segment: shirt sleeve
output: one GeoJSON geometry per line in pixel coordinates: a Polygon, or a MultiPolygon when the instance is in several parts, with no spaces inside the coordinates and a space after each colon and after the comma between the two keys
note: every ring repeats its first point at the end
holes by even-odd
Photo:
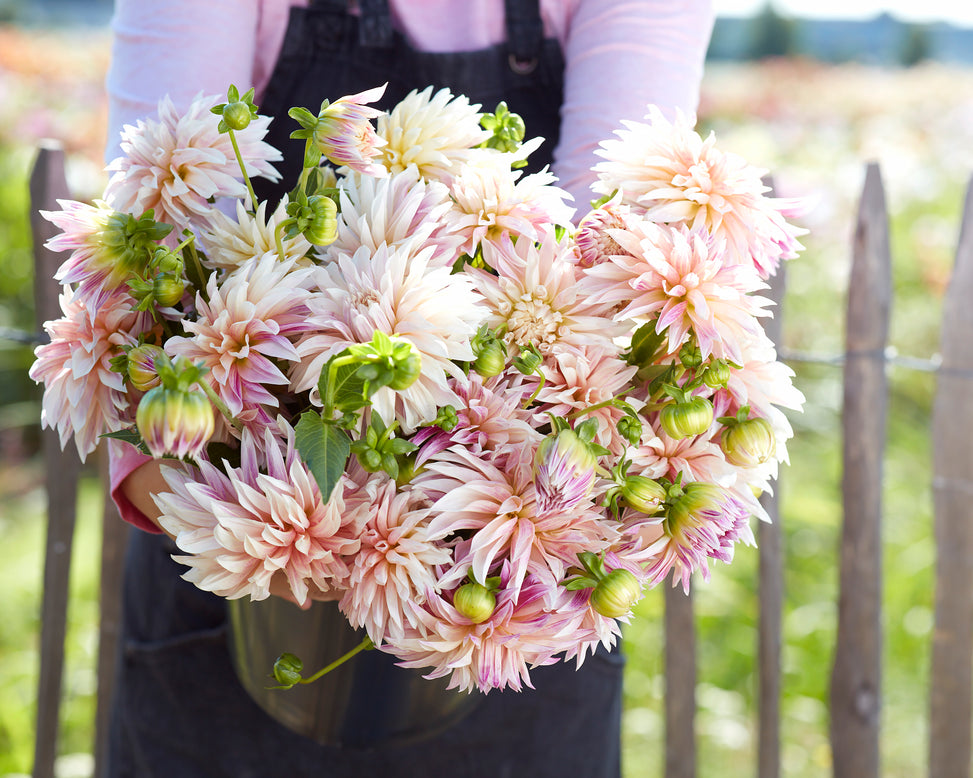
{"type": "Polygon", "coordinates": [[[116,0],[112,26],[113,37],[110,68],[107,75],[106,86],[109,99],[108,135],[106,141],[106,161],[119,156],[119,135],[124,125],[155,114],[160,98],[168,94],[177,106],[185,106],[198,94],[223,95],[228,85],[234,84],[243,92],[252,85],[260,3],[235,0],[116,0]]]}
{"type": "Polygon", "coordinates": [[[574,195],[579,212],[584,213],[591,195],[588,189],[593,179],[591,168],[599,159],[594,153],[600,141],[609,139],[624,119],[641,121],[652,103],[671,119],[677,110],[693,115],[697,108],[705,58],[715,17],[710,0],[580,0],[564,31],[565,93],[561,116],[561,137],[554,155],[554,168],[561,186],[574,195]]]}
{"type": "Polygon", "coordinates": [[[122,519],[138,528],[151,533],[157,534],[161,533],[161,529],[152,522],[137,508],[126,497],[121,487],[122,482],[135,470],[140,466],[151,460],[150,456],[143,454],[130,444],[120,441],[108,439],[109,481],[110,494],[118,509],[122,519]]]}

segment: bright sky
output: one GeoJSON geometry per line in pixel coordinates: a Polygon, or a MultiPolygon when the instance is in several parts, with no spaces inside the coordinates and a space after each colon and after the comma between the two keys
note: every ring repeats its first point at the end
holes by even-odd
{"type": "MultiPolygon", "coordinates": [[[[871,18],[885,11],[904,21],[926,22],[937,21],[947,21],[962,27],[973,27],[973,3],[968,0],[772,0],[774,7],[782,14],[798,17],[821,18],[871,18]]],[[[758,12],[764,7],[766,0],[713,0],[717,15],[734,16],[750,16],[758,12]]]]}

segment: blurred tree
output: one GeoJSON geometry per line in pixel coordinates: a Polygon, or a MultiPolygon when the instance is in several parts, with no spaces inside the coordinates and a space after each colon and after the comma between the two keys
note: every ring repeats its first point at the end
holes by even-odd
{"type": "Polygon", "coordinates": [[[757,60],[779,57],[785,57],[792,56],[797,53],[796,37],[796,24],[794,20],[783,16],[776,11],[772,2],[768,1],[754,18],[752,22],[749,48],[747,52],[747,58],[757,60]]]}
{"type": "Polygon", "coordinates": [[[902,65],[910,67],[932,58],[932,43],[929,26],[921,24],[908,24],[905,28],[905,33],[899,57],[902,65]]]}

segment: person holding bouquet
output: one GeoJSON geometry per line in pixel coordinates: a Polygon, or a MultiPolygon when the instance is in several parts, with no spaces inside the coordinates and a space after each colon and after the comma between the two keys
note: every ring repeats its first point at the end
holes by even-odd
{"type": "MultiPolygon", "coordinates": [[[[526,125],[528,136],[546,139],[526,160],[532,173],[550,164],[581,215],[587,212],[596,146],[626,119],[640,120],[652,104],[668,116],[695,111],[713,17],[707,0],[280,0],[116,0],[113,58],[108,83],[111,110],[107,159],[118,157],[122,128],[153,114],[163,95],[184,108],[197,94],[224,94],[228,85],[253,86],[260,113],[274,117],[264,141],[285,152],[280,181],[257,181],[259,199],[277,202],[290,188],[300,170],[300,140],[294,153],[287,111],[386,85],[377,109],[390,109],[414,90],[447,88],[490,113],[502,100],[526,125]]],[[[285,729],[252,703],[236,680],[226,649],[226,601],[180,578],[185,569],[171,558],[180,551],[158,524],[160,510],[152,496],[168,490],[162,464],[112,440],[112,492],[124,519],[140,529],[131,538],[124,591],[125,629],[113,723],[110,776],[202,778],[212,776],[484,776],[576,776],[616,778],[620,775],[620,742],[622,657],[600,649],[577,670],[572,662],[532,670],[533,689],[489,693],[460,722],[422,743],[358,748],[320,746],[285,729]]]]}

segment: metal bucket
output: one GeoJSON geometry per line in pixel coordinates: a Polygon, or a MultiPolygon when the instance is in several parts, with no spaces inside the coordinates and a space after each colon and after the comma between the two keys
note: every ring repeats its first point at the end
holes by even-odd
{"type": "Polygon", "coordinates": [[[482,695],[446,689],[448,679],[424,679],[420,671],[396,667],[394,657],[377,650],[363,651],[313,683],[286,689],[274,689],[273,664],[284,651],[297,655],[304,663],[304,676],[310,675],[356,647],[366,634],[352,629],[334,602],[316,602],[306,611],[281,598],[273,597],[263,601],[230,600],[230,651],[238,677],[249,694],[267,714],[290,729],[321,744],[364,748],[414,742],[429,738],[463,719],[479,702],[482,695]]]}

